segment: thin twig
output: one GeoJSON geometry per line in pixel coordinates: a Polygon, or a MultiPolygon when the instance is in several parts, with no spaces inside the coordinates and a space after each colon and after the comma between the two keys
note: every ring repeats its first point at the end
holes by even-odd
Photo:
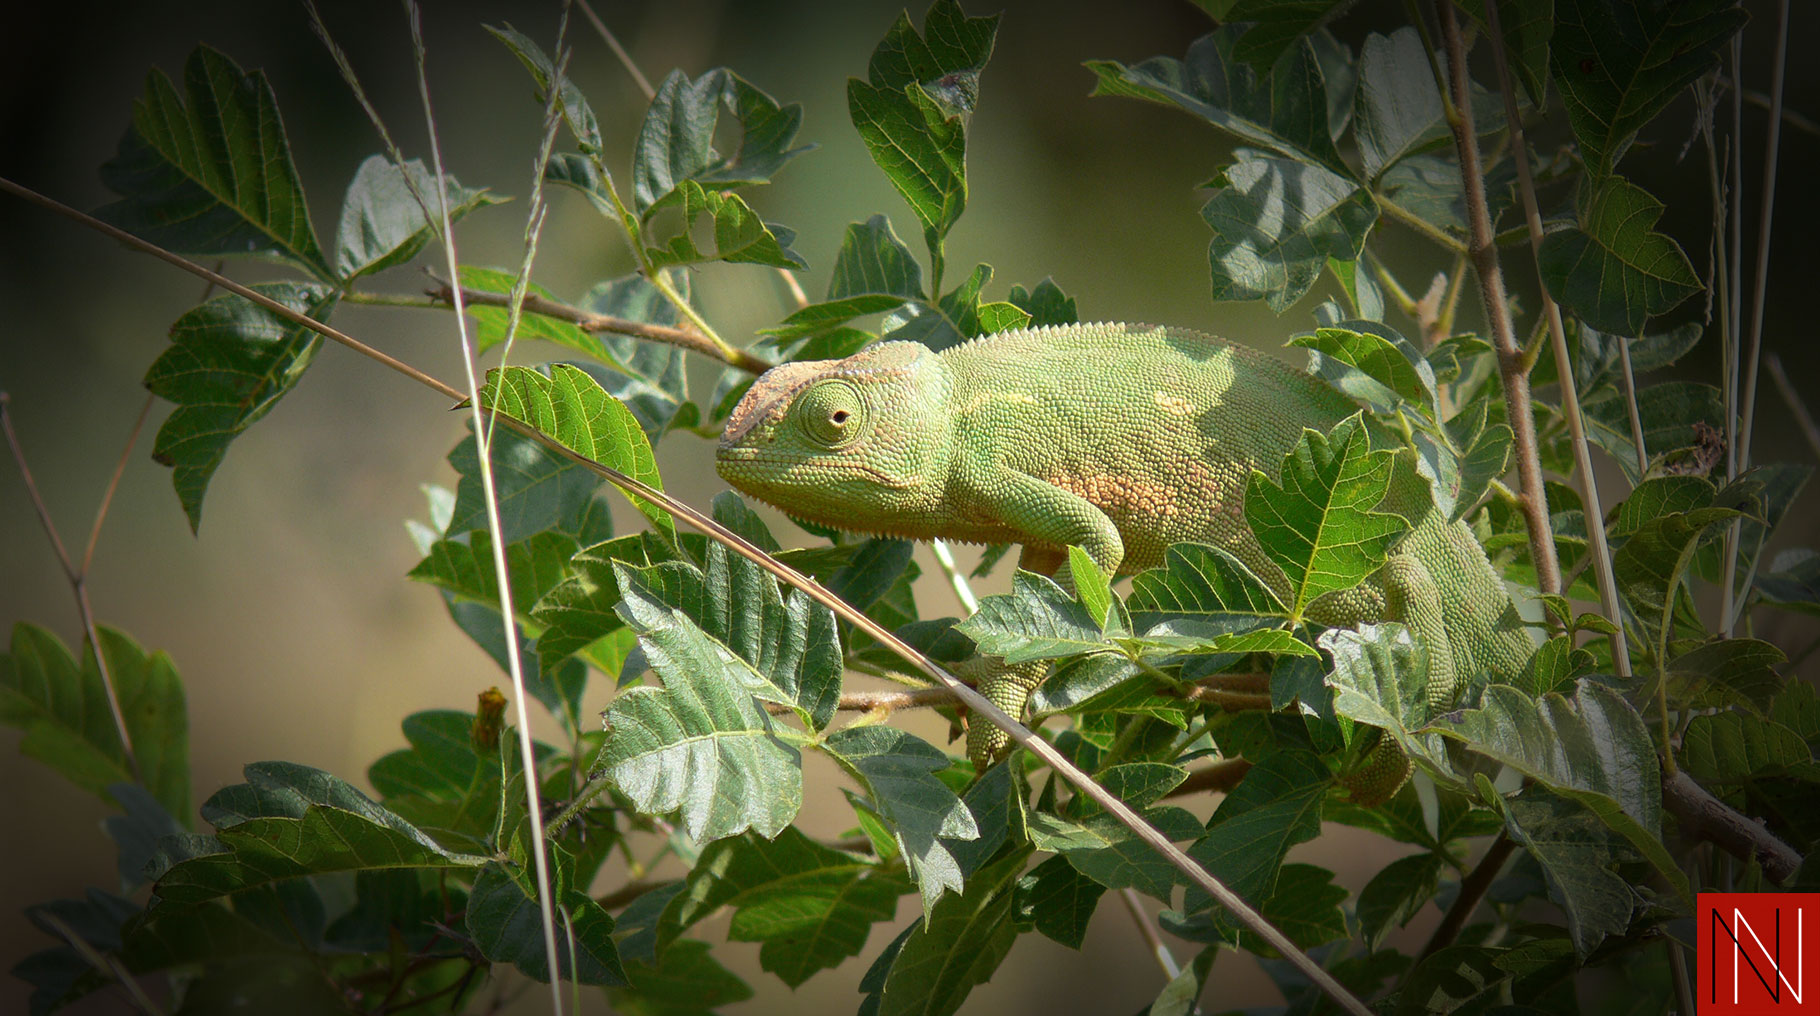
{"type": "MultiPolygon", "coordinates": [[[[819,583],[776,559],[708,516],[630,476],[576,452],[532,426],[507,418],[508,426],[638,498],[666,510],[829,609],[950,690],[977,715],[1005,730],[1014,742],[1027,749],[1129,829],[1289,961],[1346,1010],[1362,1016],[1372,1016],[1371,1010],[1239,897],[1127,805],[1068,760],[1060,751],[869,616],[851,607],[819,583]]],[[[376,351],[357,340],[143,240],[124,233],[1,177],[0,188],[94,227],[202,278],[211,278],[289,321],[308,327],[390,367],[449,398],[465,398],[457,389],[376,351]]]]}
{"type": "MultiPolygon", "coordinates": [[[[454,309],[482,484],[499,600],[508,673],[512,681],[522,764],[526,783],[526,801],[541,928],[550,983],[552,1012],[562,1016],[563,1004],[550,863],[547,855],[537,776],[535,747],[529,727],[526,685],[519,651],[516,619],[512,607],[511,582],[491,458],[490,421],[498,415],[483,413],[476,352],[458,296],[454,309]]],[[[427,75],[427,54],[422,32],[421,11],[415,0],[404,0],[411,34],[418,87],[424,115],[437,188],[439,233],[450,278],[456,277],[459,265],[448,204],[446,180],[427,75]]]]}
{"type": "Polygon", "coordinates": [[[1154,921],[1134,889],[1127,887],[1118,891],[1118,896],[1164,973],[1166,981],[1172,981],[1181,973],[1181,968],[1166,944],[1162,939],[1154,921]]]}
{"type": "Polygon", "coordinates": [[[1820,459],[1820,430],[1805,404],[1793,387],[1783,367],[1778,354],[1772,351],[1765,354],[1765,366],[1785,403],[1795,417],[1805,439],[1816,457],[1820,459]]]}
{"type": "Polygon", "coordinates": [[[48,925],[75,951],[98,972],[111,978],[124,989],[137,1009],[149,1016],[162,1016],[162,1011],[145,993],[143,989],[113,956],[102,953],[53,912],[39,911],[34,916],[48,925]]]}
{"type": "Polygon", "coordinates": [[[1560,570],[1552,537],[1538,451],[1528,375],[1521,369],[1522,351],[1517,344],[1491,224],[1472,113],[1464,42],[1451,3],[1441,0],[1437,5],[1448,55],[1446,80],[1438,80],[1458,154],[1471,238],[1468,250],[1476,271],[1498,361],[1521,487],[1521,503],[1539,590],[1546,594],[1559,592],[1560,570]]]}
{"type": "Polygon", "coordinates": [[[612,51],[623,67],[633,79],[636,85],[648,102],[655,97],[655,89],[634,62],[627,51],[594,10],[588,0],[577,0],[577,4],[595,29],[612,51]]]}
{"type": "MultiPolygon", "coordinates": [[[[960,702],[959,697],[946,688],[930,687],[904,690],[865,690],[844,692],[840,694],[836,708],[840,711],[875,712],[887,713],[900,709],[936,707],[960,702]]],[[[794,707],[780,703],[767,702],[764,707],[773,714],[788,714],[794,712],[794,707]]]]}
{"type": "Polygon", "coordinates": [[[1753,276],[1753,296],[1748,360],[1743,377],[1742,430],[1739,442],[1739,470],[1749,469],[1758,373],[1761,350],[1778,170],[1781,116],[1788,36],[1789,0],[1780,0],[1776,55],[1773,63],[1770,119],[1766,141],[1756,258],[1753,276]]]}
{"type": "MultiPolygon", "coordinates": [[[[0,424],[30,499],[70,585],[85,636],[93,656],[128,770],[134,780],[143,785],[145,781],[130,736],[115,684],[99,639],[98,630],[86,589],[86,572],[74,566],[40,493],[12,424],[8,408],[11,395],[0,389],[0,424]]],[[[133,432],[135,439],[139,430],[136,425],[133,432]]],[[[100,522],[99,516],[95,527],[98,533],[100,522]]]]}
{"type": "MultiPolygon", "coordinates": [[[[1640,409],[1631,358],[1629,338],[1618,336],[1617,341],[1620,358],[1621,373],[1633,443],[1635,447],[1637,470],[1640,479],[1648,472],[1648,453],[1647,444],[1640,416],[1640,409]]],[[[1551,318],[1551,328],[1559,319],[1559,311],[1557,306],[1551,318]]],[[[1552,299],[1544,290],[1544,299],[1552,303],[1552,299]]],[[[1565,372],[1567,368],[1564,363],[1560,369],[1565,372]]]]}
{"type": "Polygon", "coordinates": [[[1462,881],[1458,896],[1426,943],[1418,959],[1424,958],[1452,944],[1515,850],[1516,844],[1505,831],[1501,831],[1481,859],[1462,881]]]}
{"type": "MultiPolygon", "coordinates": [[[[725,349],[710,342],[695,330],[653,324],[601,314],[558,302],[534,293],[527,293],[523,301],[523,310],[542,316],[571,323],[583,331],[593,333],[606,332],[674,345],[755,375],[771,369],[773,364],[742,349],[725,349]]],[[[509,306],[510,295],[481,291],[463,287],[459,291],[463,303],[468,305],[509,306]]],[[[433,301],[443,305],[452,305],[457,291],[447,282],[437,277],[438,288],[426,291],[433,301]]]]}
{"type": "MultiPolygon", "coordinates": [[[[1556,360],[1563,416],[1569,431],[1586,514],[1589,551],[1604,615],[1616,625],[1622,622],[1611,555],[1602,522],[1604,513],[1573,375],[1560,307],[1544,287],[1540,296],[1556,360]]],[[[1544,230],[1527,155],[1528,151],[1504,47],[1495,43],[1490,46],[1510,135],[1510,144],[1533,255],[1539,260],[1544,230]]],[[[1614,666],[1621,678],[1629,678],[1631,667],[1626,640],[1620,631],[1609,636],[1614,666]]],[[[1499,0],[1487,0],[1485,8],[1491,39],[1501,39],[1499,0]]],[[[1464,64],[1464,50],[1450,37],[1450,63],[1464,64]]],[[[1627,339],[1619,336],[1627,382],[1630,376],[1627,339]]],[[[1459,35],[1450,11],[1443,19],[1445,31],[1459,35]]],[[[1634,421],[1637,405],[1634,395],[1629,401],[1634,421]]],[[[1464,94],[1464,84],[1456,84],[1456,89],[1464,94]]],[[[1560,590],[1558,570],[1555,591],[1560,590]]],[[[1636,435],[1641,442],[1640,424],[1636,435]]]]}

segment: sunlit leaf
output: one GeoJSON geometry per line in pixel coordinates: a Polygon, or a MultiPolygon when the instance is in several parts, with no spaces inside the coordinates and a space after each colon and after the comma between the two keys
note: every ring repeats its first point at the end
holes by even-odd
{"type": "Polygon", "coordinates": [[[1214,194],[1200,212],[1215,234],[1209,248],[1214,300],[1265,300],[1273,311],[1281,313],[1316,282],[1329,259],[1355,260],[1380,210],[1371,195],[1349,179],[1317,165],[1240,150],[1240,161],[1226,168],[1213,182],[1214,194]]]}

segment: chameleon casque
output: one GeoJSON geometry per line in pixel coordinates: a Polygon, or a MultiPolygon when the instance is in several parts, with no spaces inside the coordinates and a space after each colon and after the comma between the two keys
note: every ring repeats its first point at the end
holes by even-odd
{"type": "MultiPolygon", "coordinates": [[[[999,332],[937,352],[912,341],[880,342],[844,359],[783,364],[760,377],[730,415],[717,453],[717,470],[731,484],[800,518],[846,530],[912,538],[1022,544],[1021,568],[1054,575],[1077,544],[1108,572],[1128,574],[1161,564],[1170,543],[1199,542],[1227,549],[1284,599],[1289,580],[1265,555],[1246,521],[1243,497],[1253,468],[1277,478],[1283,458],[1308,427],[1325,433],[1359,407],[1326,383],[1266,354],[1194,331],[1132,324],[1081,324],[999,332]]],[[[1448,709],[1467,677],[1490,669],[1519,673],[1534,647],[1498,577],[1468,528],[1437,511],[1408,451],[1398,455],[1389,493],[1378,508],[1410,522],[1385,564],[1362,585],[1315,600],[1307,616],[1329,626],[1390,619],[1408,624],[1430,651],[1429,702],[1448,709]]],[[[1044,673],[1041,666],[985,667],[979,690],[1016,717],[1044,673]]],[[[981,768],[1007,744],[1003,732],[977,721],[969,727],[969,755],[981,768]]],[[[1396,758],[1387,758],[1399,785],[1409,765],[1386,739],[1396,758]]]]}

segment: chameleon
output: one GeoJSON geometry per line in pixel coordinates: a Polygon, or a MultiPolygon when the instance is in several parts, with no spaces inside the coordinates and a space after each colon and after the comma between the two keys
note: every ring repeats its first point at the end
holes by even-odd
{"type": "MultiPolygon", "coordinates": [[[[1253,469],[1277,479],[1283,459],[1308,428],[1325,433],[1359,407],[1324,381],[1262,352],[1191,329],[1099,322],[1003,331],[937,351],[908,340],[879,342],[843,359],[785,363],[760,376],[730,414],[717,450],[717,470],[728,483],[798,518],[848,531],[924,540],[1021,544],[1020,568],[1052,575],[1062,569],[1069,545],[1079,546],[1108,574],[1129,574],[1160,565],[1170,544],[1197,541],[1229,551],[1287,603],[1289,581],[1265,553],[1246,521],[1244,494],[1253,469]]],[[[1468,677],[1490,670],[1519,674],[1535,645],[1471,529],[1437,510],[1408,450],[1398,452],[1388,493],[1379,507],[1409,522],[1382,566],[1361,585],[1316,599],[1306,616],[1329,626],[1388,620],[1407,624],[1429,651],[1428,701],[1436,710],[1449,708],[1468,677]]],[[[1045,673],[1040,665],[986,667],[978,690],[1016,718],[1045,673]]],[[[977,721],[969,728],[968,755],[981,770],[1007,747],[1004,732],[977,721]]],[[[1394,792],[1409,768],[1386,737],[1376,765],[1394,792]]]]}

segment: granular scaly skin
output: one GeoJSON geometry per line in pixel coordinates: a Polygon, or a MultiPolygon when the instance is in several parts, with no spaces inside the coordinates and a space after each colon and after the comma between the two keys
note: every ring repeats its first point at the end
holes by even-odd
{"type": "MultiPolygon", "coordinates": [[[[728,483],[804,519],[852,531],[925,539],[1022,544],[1024,567],[1053,573],[1070,545],[1082,546],[1102,567],[1125,574],[1157,566],[1172,542],[1203,542],[1227,549],[1286,599],[1288,580],[1265,556],[1245,520],[1244,489],[1253,468],[1276,478],[1283,458],[1307,427],[1325,433],[1358,407],[1325,383],[1265,354],[1197,332],[1132,324],[1084,324],[1001,332],[936,353],[909,341],[880,343],[843,360],[788,363],[761,376],[730,416],[716,459],[728,483]]],[[[1383,506],[1412,523],[1385,567],[1363,586],[1312,603],[1308,616],[1329,625],[1393,619],[1410,625],[1430,649],[1430,703],[1450,706],[1462,679],[1489,668],[1519,671],[1533,646],[1481,549],[1465,527],[1434,511],[1422,480],[1403,453],[1383,506]]],[[[1015,715],[1021,712],[1031,679],[1022,673],[983,680],[981,690],[1015,715]]],[[[987,736],[969,744],[980,765],[1003,749],[1004,738],[987,736]]]]}

